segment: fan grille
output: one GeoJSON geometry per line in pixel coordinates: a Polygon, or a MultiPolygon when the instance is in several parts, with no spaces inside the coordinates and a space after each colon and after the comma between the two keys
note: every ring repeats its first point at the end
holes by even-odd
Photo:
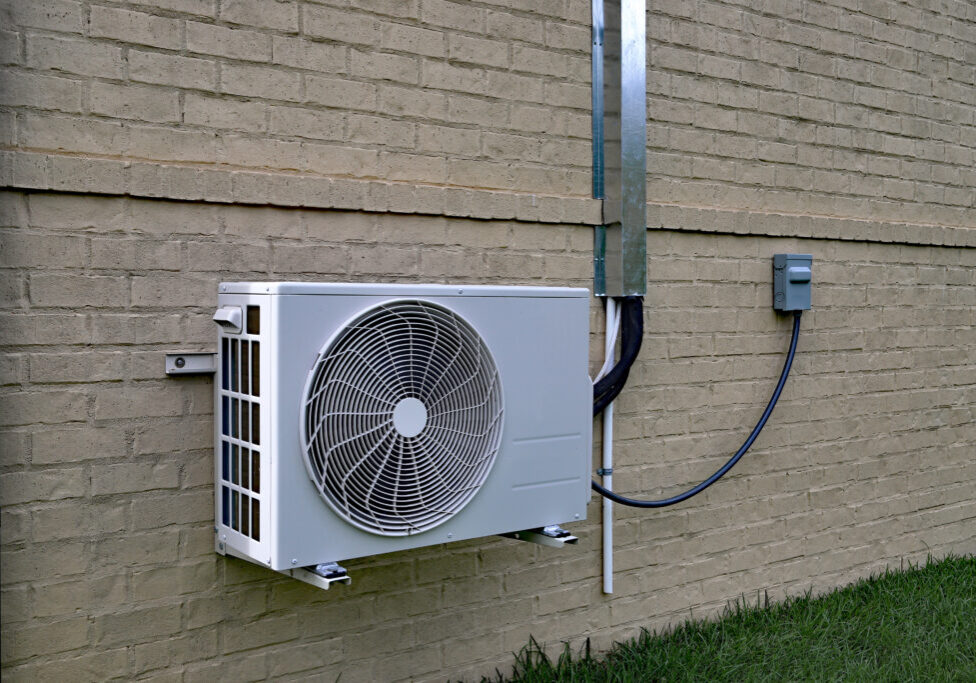
{"type": "Polygon", "coordinates": [[[302,444],[309,475],[323,497],[340,516],[362,529],[385,536],[404,536],[436,527],[461,510],[481,488],[497,456],[501,435],[503,409],[499,376],[490,352],[478,333],[460,316],[432,302],[402,299],[368,309],[343,328],[323,350],[309,376],[303,407],[302,444]]]}

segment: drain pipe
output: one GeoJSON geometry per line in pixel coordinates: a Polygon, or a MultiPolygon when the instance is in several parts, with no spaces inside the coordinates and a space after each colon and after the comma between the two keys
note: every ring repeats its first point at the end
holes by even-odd
{"type": "MultiPolygon", "coordinates": [[[[592,78],[593,196],[602,200],[602,223],[594,232],[594,295],[606,297],[606,358],[613,358],[615,338],[613,334],[620,307],[613,297],[644,296],[646,288],[646,0],[591,0],[592,20],[592,78]]],[[[613,503],[604,497],[602,510],[603,540],[603,593],[613,592],[613,503]]],[[[603,412],[603,449],[601,474],[604,488],[612,489],[613,447],[613,403],[603,412]]]]}
{"type": "MultiPolygon", "coordinates": [[[[606,497],[602,498],[602,526],[603,534],[602,543],[603,593],[613,594],[613,501],[606,497]]],[[[613,453],[613,402],[604,409],[602,427],[602,469],[598,472],[602,477],[602,485],[607,489],[612,491],[613,453]]],[[[618,312],[616,300],[608,297],[606,303],[605,359],[612,363],[614,356],[618,312]]]]}

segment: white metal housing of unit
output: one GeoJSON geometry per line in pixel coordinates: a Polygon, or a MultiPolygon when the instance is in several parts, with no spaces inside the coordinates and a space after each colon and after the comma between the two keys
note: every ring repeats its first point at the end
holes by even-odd
{"type": "Polygon", "coordinates": [[[220,284],[216,320],[220,323],[215,401],[215,515],[219,549],[280,571],[434,544],[583,520],[589,495],[592,387],[587,374],[589,293],[584,289],[529,287],[244,282],[220,284]]]}

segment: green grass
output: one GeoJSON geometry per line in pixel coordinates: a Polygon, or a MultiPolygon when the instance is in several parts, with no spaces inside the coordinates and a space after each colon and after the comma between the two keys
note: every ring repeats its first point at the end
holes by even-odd
{"type": "Polygon", "coordinates": [[[635,640],[616,644],[610,652],[598,658],[589,655],[588,646],[574,656],[567,646],[559,657],[551,660],[534,641],[517,654],[513,673],[508,678],[499,673],[495,680],[526,682],[575,681],[976,681],[976,558],[951,557],[902,571],[890,571],[817,598],[809,594],[765,607],[732,603],[716,621],[688,622],[657,635],[645,631],[635,640]]]}

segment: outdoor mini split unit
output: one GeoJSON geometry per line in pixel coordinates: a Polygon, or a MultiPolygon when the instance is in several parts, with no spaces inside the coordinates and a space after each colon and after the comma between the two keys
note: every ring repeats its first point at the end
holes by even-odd
{"type": "Polygon", "coordinates": [[[319,567],[341,560],[490,535],[533,529],[585,519],[589,490],[592,386],[587,374],[589,294],[585,289],[528,287],[243,282],[220,284],[216,320],[219,324],[216,390],[215,514],[218,552],[238,556],[280,571],[319,567]]]}

